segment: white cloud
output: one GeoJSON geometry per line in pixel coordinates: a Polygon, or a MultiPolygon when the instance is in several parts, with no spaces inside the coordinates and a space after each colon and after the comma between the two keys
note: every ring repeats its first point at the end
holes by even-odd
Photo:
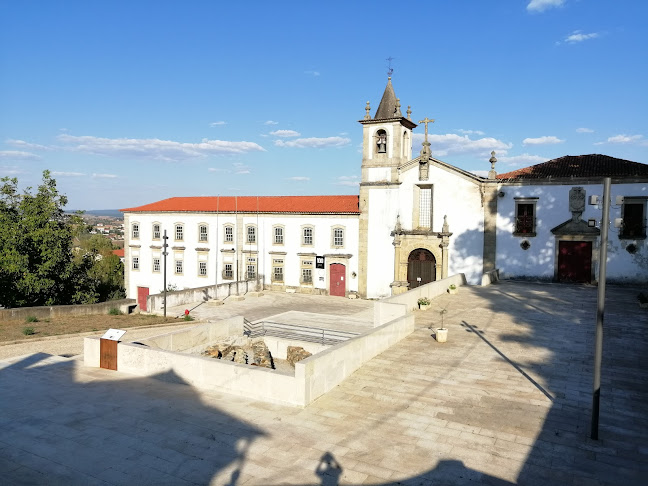
{"type": "Polygon", "coordinates": [[[270,132],[270,136],[271,135],[284,138],[297,137],[301,135],[299,132],[292,130],[277,130],[270,132]]]}
{"type": "Polygon", "coordinates": [[[474,170],[469,172],[480,177],[482,177],[486,178],[488,176],[488,172],[490,171],[484,170],[474,170]]]}
{"type": "Polygon", "coordinates": [[[548,160],[543,157],[526,153],[519,155],[511,156],[507,156],[497,157],[499,163],[510,166],[516,166],[518,167],[532,165],[545,162],[548,160]]]}
{"type": "MultiPolygon", "coordinates": [[[[431,134],[427,138],[431,144],[431,149],[433,157],[442,157],[451,154],[482,154],[490,156],[490,151],[495,150],[505,154],[513,145],[491,137],[487,137],[473,140],[466,135],[462,136],[455,134],[431,134]]],[[[421,145],[424,139],[424,134],[413,134],[413,151],[415,155],[420,151],[421,145]]]]}
{"type": "Polygon", "coordinates": [[[560,139],[554,136],[544,136],[536,138],[526,138],[522,141],[524,145],[541,145],[554,144],[563,143],[565,140],[560,139]]]}
{"type": "Polygon", "coordinates": [[[309,71],[304,71],[305,74],[310,75],[314,77],[316,77],[320,76],[320,72],[312,70],[307,70],[309,71]]]}
{"type": "Polygon", "coordinates": [[[598,142],[594,145],[600,145],[606,143],[630,144],[637,143],[641,143],[641,145],[648,145],[648,142],[644,141],[643,135],[630,135],[620,134],[608,138],[605,142],[598,142]]]}
{"type": "Polygon", "coordinates": [[[275,146],[284,147],[313,148],[320,148],[341,147],[349,144],[351,140],[345,137],[328,137],[322,138],[313,137],[309,138],[302,138],[290,141],[275,140],[275,146]]]}
{"type": "Polygon", "coordinates": [[[294,177],[289,177],[288,180],[297,182],[301,182],[310,181],[310,177],[300,176],[292,176],[294,177]]]}
{"type": "Polygon", "coordinates": [[[52,148],[44,145],[36,144],[28,142],[22,140],[10,139],[6,139],[5,143],[12,146],[21,148],[25,149],[40,150],[46,150],[44,151],[52,150],[52,148]]]}
{"type": "Polygon", "coordinates": [[[264,122],[264,125],[277,125],[279,122],[271,120],[266,120],[268,121],[264,122]]]}
{"type": "Polygon", "coordinates": [[[531,0],[526,7],[528,11],[537,12],[542,12],[550,8],[559,7],[563,5],[565,0],[531,0]]]}
{"type": "Polygon", "coordinates": [[[231,170],[222,168],[208,168],[208,172],[227,173],[231,173],[231,170]]]}
{"type": "Polygon", "coordinates": [[[22,161],[31,160],[38,160],[42,158],[35,154],[23,151],[8,150],[6,151],[0,151],[0,160],[24,160],[22,161]]]}
{"type": "Polygon", "coordinates": [[[246,174],[250,174],[251,172],[250,170],[244,169],[243,170],[239,170],[234,173],[237,174],[241,174],[239,175],[246,174]]]}
{"type": "Polygon", "coordinates": [[[565,38],[564,42],[572,44],[599,37],[599,33],[593,33],[585,34],[578,30],[572,33],[565,38]]]}
{"type": "Polygon", "coordinates": [[[347,186],[351,186],[354,187],[358,185],[359,185],[360,181],[359,176],[353,175],[355,176],[341,176],[336,179],[335,185],[347,186]]]}
{"type": "Polygon", "coordinates": [[[63,143],[68,144],[67,149],[69,150],[98,155],[124,157],[141,158],[166,161],[179,161],[212,155],[222,155],[237,154],[255,151],[266,151],[256,143],[246,141],[236,142],[204,139],[199,143],[185,143],[167,140],[151,139],[113,139],[90,136],[74,136],[63,134],[56,137],[63,143]]]}
{"type": "Polygon", "coordinates": [[[211,122],[209,125],[212,127],[220,126],[228,124],[224,121],[217,121],[215,122],[211,122]]]}
{"type": "Polygon", "coordinates": [[[485,135],[485,132],[477,130],[470,130],[458,129],[457,131],[465,135],[478,135],[480,136],[485,135]]]}
{"type": "Polygon", "coordinates": [[[578,133],[593,133],[594,131],[593,129],[585,128],[577,128],[576,131],[578,133]]]}
{"type": "Polygon", "coordinates": [[[94,178],[117,178],[118,176],[113,174],[99,173],[93,173],[92,176],[94,178]]]}
{"type": "Polygon", "coordinates": [[[19,167],[17,166],[0,166],[0,175],[6,176],[9,175],[14,175],[26,173],[19,167]]]}
{"type": "Polygon", "coordinates": [[[58,177],[79,177],[84,176],[87,174],[78,172],[57,171],[52,171],[52,175],[58,177]]]}

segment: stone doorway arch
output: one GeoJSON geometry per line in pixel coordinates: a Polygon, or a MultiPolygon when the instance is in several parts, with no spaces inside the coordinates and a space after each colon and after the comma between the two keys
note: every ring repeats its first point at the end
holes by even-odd
{"type": "Polygon", "coordinates": [[[433,254],[428,250],[421,248],[417,248],[410,253],[408,258],[407,275],[407,279],[410,289],[429,283],[436,280],[436,260],[433,254]]]}

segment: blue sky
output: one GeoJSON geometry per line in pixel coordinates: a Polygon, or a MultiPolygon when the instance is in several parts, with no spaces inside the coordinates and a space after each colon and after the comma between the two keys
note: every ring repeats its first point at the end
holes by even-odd
{"type": "MultiPolygon", "coordinates": [[[[125,208],[174,196],[358,194],[364,105],[369,100],[375,113],[387,80],[387,57],[394,57],[392,82],[404,109],[411,104],[414,122],[427,117],[437,120],[430,128],[433,156],[469,171],[488,171],[489,151],[497,151],[499,173],[566,155],[601,153],[648,164],[648,28],[648,3],[644,0],[472,0],[412,2],[306,2],[36,1],[0,0],[0,176],[18,177],[21,186],[37,186],[44,168],[52,171],[71,209],[125,208]]],[[[419,154],[423,125],[415,129],[414,154],[419,154]]]]}

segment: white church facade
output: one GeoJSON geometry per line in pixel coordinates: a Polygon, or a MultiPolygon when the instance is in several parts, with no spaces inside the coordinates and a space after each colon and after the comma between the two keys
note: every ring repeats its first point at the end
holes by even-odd
{"type": "Polygon", "coordinates": [[[363,150],[359,196],[211,197],[172,198],[125,210],[125,274],[127,297],[138,298],[163,291],[165,230],[167,234],[166,281],[176,288],[192,288],[243,280],[254,280],[259,288],[379,299],[454,274],[465,273],[468,283],[479,284],[484,273],[497,269],[502,277],[543,279],[557,281],[595,282],[598,263],[601,204],[588,204],[591,195],[603,196],[602,177],[612,177],[612,221],[618,220],[610,232],[608,279],[623,282],[648,282],[648,242],[646,238],[646,201],[648,197],[648,165],[600,155],[568,156],[504,174],[496,174],[494,152],[488,177],[481,177],[434,158],[427,137],[429,119],[422,120],[426,135],[420,155],[412,159],[412,130],[416,127],[409,109],[404,117],[390,79],[374,116],[368,103],[363,121],[363,150]]]}

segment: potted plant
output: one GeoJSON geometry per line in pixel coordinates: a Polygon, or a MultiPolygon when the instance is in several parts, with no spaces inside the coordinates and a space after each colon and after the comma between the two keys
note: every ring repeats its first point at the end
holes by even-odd
{"type": "Polygon", "coordinates": [[[425,310],[429,307],[431,303],[429,298],[427,297],[420,297],[417,302],[418,302],[419,309],[424,310],[425,310]]]}
{"type": "Polygon", "coordinates": [[[446,308],[442,308],[439,312],[441,317],[441,327],[435,329],[435,337],[438,343],[442,343],[447,341],[448,329],[444,325],[444,315],[448,313],[446,308]]]}
{"type": "Polygon", "coordinates": [[[458,289],[456,285],[455,284],[451,284],[448,288],[448,293],[451,294],[456,294],[458,293],[458,289]]]}

